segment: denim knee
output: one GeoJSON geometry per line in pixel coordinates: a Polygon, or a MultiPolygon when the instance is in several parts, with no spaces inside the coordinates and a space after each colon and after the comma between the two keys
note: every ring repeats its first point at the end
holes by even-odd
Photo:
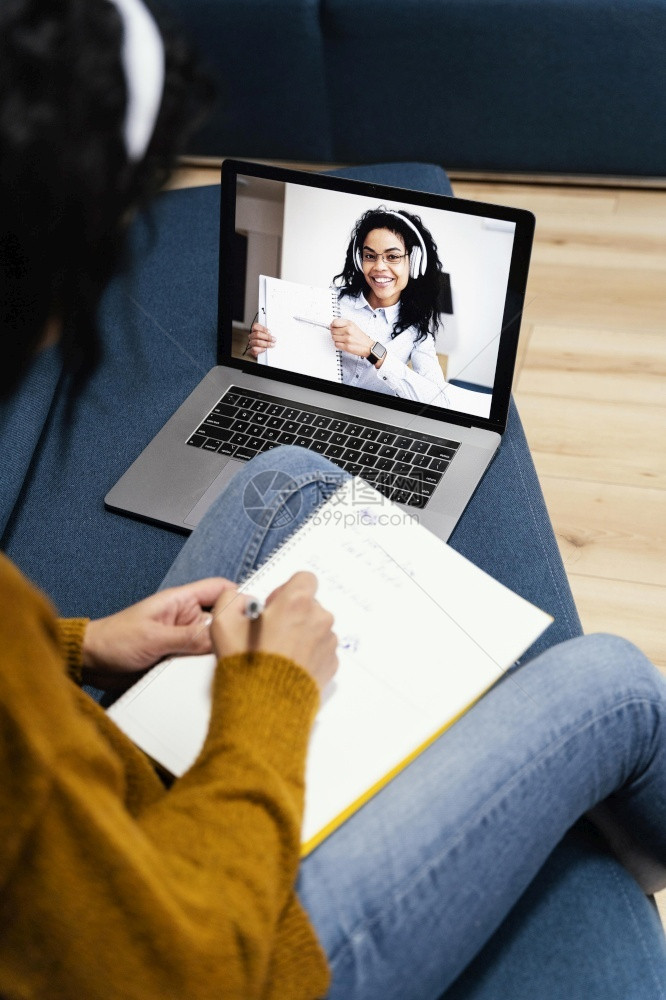
{"type": "Polygon", "coordinates": [[[606,670],[616,676],[621,683],[651,699],[663,700],[666,686],[663,678],[657,669],[642,651],[630,641],[617,635],[606,633],[596,633],[573,640],[573,642],[584,644],[586,660],[599,664],[606,670]]]}
{"type": "Polygon", "coordinates": [[[266,471],[272,469],[279,470],[293,476],[309,472],[320,472],[324,474],[336,473],[342,479],[347,477],[346,473],[339,467],[323,456],[306,448],[293,445],[280,445],[255,457],[248,463],[243,472],[250,475],[254,474],[259,471],[266,471]]]}
{"type": "Polygon", "coordinates": [[[650,720],[650,728],[654,733],[653,725],[660,726],[660,720],[666,707],[666,680],[640,649],[628,640],[612,634],[599,633],[575,638],[550,649],[543,656],[543,664],[550,674],[550,683],[561,689],[563,698],[568,699],[572,710],[586,706],[591,713],[619,709],[626,705],[643,706],[643,717],[650,720]]]}

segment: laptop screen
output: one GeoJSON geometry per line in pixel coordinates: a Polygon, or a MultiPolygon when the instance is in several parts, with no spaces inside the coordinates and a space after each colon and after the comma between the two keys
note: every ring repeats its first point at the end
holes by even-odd
{"type": "Polygon", "coordinates": [[[227,161],[223,165],[220,272],[220,361],[266,376],[315,387],[437,417],[503,429],[507,413],[533,230],[533,217],[527,212],[291,170],[227,161]]]}

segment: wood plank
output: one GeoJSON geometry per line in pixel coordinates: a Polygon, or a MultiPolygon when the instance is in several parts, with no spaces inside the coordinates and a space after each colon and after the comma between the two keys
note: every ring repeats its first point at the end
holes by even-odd
{"type": "Polygon", "coordinates": [[[517,394],[518,405],[539,475],[659,489],[666,489],[666,413],[664,407],[648,405],[637,407],[631,404],[621,405],[611,402],[555,396],[544,397],[519,390],[517,394]]]}
{"type": "Polygon", "coordinates": [[[569,210],[545,212],[537,216],[537,232],[545,235],[551,232],[560,236],[570,234],[573,243],[577,239],[588,241],[591,246],[611,243],[618,244],[634,241],[637,250],[651,242],[663,248],[666,238],[663,227],[664,217],[658,210],[649,211],[646,204],[644,213],[621,211],[616,198],[613,212],[607,213],[586,211],[584,207],[577,208],[573,204],[569,210]]]}
{"type": "Polygon", "coordinates": [[[657,213],[631,214],[619,212],[609,215],[594,215],[585,211],[576,212],[548,213],[537,216],[537,222],[534,260],[540,263],[560,263],[577,264],[583,267],[613,267],[627,269],[666,270],[666,230],[663,217],[657,213]]]}
{"type": "Polygon", "coordinates": [[[545,234],[551,232],[561,237],[569,232],[572,242],[578,239],[589,241],[590,245],[601,245],[609,243],[621,243],[626,240],[635,242],[637,250],[651,241],[663,248],[665,237],[663,226],[664,218],[659,212],[625,213],[618,211],[616,205],[616,210],[611,213],[596,214],[583,210],[543,213],[537,216],[537,232],[545,234]]]}
{"type": "Polygon", "coordinates": [[[479,171],[467,170],[460,168],[446,168],[452,182],[490,185],[511,184],[556,188],[563,191],[571,189],[585,189],[642,190],[657,191],[666,189],[666,177],[650,177],[624,176],[551,173],[540,173],[532,174],[524,172],[498,171],[483,170],[479,171]]]}
{"type": "Polygon", "coordinates": [[[666,231],[663,224],[666,200],[661,192],[622,192],[602,193],[584,189],[564,192],[560,189],[533,188],[516,185],[456,185],[456,192],[463,196],[493,203],[504,203],[527,209],[535,213],[537,222],[533,261],[541,263],[560,263],[660,270],[666,269],[666,231]]]}
{"type": "Polygon", "coordinates": [[[536,369],[525,367],[520,374],[520,390],[544,397],[556,397],[605,401],[610,402],[632,403],[637,406],[648,405],[659,407],[666,405],[666,383],[655,376],[644,376],[632,374],[604,374],[569,371],[565,373],[551,369],[536,369]]]}
{"type": "Polygon", "coordinates": [[[546,476],[541,478],[541,484],[567,573],[655,585],[666,588],[666,491],[556,478],[546,476]]]}
{"type": "Polygon", "coordinates": [[[563,396],[593,400],[666,406],[666,337],[662,331],[634,331],[535,324],[531,330],[529,350],[522,366],[517,384],[521,391],[546,396],[563,396]]]}
{"type": "Polygon", "coordinates": [[[458,181],[452,184],[455,193],[458,197],[495,204],[525,209],[534,213],[539,218],[551,213],[556,217],[563,215],[576,216],[580,213],[613,216],[616,210],[616,195],[615,191],[603,192],[592,189],[571,189],[564,191],[558,188],[544,187],[516,184],[489,184],[458,181]]]}
{"type": "Polygon", "coordinates": [[[585,633],[606,632],[623,635],[641,649],[666,677],[666,633],[662,625],[666,617],[666,588],[644,584],[579,575],[571,573],[569,579],[585,633]]]}
{"type": "Polygon", "coordinates": [[[581,268],[576,265],[541,263],[537,260],[531,267],[526,298],[525,317],[528,322],[560,325],[604,327],[619,330],[647,327],[652,330],[663,328],[666,314],[666,297],[664,276],[660,271],[640,270],[632,272],[630,281],[623,268],[591,267],[581,268]]]}
{"type": "MultiPolygon", "coordinates": [[[[605,267],[630,272],[649,270],[666,275],[666,244],[662,238],[644,233],[629,235],[620,243],[600,231],[593,234],[583,227],[577,233],[567,219],[563,226],[541,226],[532,259],[533,263],[543,265],[575,265],[581,268],[594,267],[600,268],[605,267]]],[[[662,228],[664,223],[660,220],[662,228]]]]}
{"type": "Polygon", "coordinates": [[[567,371],[599,372],[604,377],[609,374],[629,374],[656,375],[660,378],[666,374],[666,336],[663,328],[649,329],[644,328],[615,330],[603,326],[595,327],[570,327],[540,324],[533,329],[527,366],[531,368],[551,368],[560,369],[564,360],[567,371]]]}
{"type": "Polygon", "coordinates": [[[666,198],[663,191],[646,191],[627,190],[615,192],[616,202],[616,215],[632,218],[641,218],[647,216],[654,219],[666,220],[666,198]]]}
{"type": "Polygon", "coordinates": [[[220,167],[182,167],[173,174],[166,186],[166,190],[175,190],[183,188],[211,185],[215,185],[220,183],[220,167]]]}

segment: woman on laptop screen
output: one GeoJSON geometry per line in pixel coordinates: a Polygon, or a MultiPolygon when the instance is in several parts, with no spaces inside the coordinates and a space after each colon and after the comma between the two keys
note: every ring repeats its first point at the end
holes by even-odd
{"type": "MultiPolygon", "coordinates": [[[[342,383],[432,405],[477,412],[476,402],[480,402],[487,416],[488,398],[446,382],[435,346],[435,338],[443,315],[442,299],[443,269],[433,237],[417,215],[381,205],[365,212],[356,222],[347,248],[343,269],[333,280],[338,293],[341,316],[331,322],[331,334],[336,347],[341,353],[342,383]]],[[[275,341],[266,326],[253,323],[248,346],[255,359],[275,341]]]]}

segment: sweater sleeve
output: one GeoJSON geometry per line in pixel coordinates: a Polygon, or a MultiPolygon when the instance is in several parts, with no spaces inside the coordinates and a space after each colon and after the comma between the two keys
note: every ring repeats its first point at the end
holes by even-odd
{"type": "Polygon", "coordinates": [[[149,795],[131,814],[126,807],[126,780],[121,756],[95,725],[95,711],[83,713],[76,707],[84,695],[67,682],[58,647],[58,631],[43,606],[13,592],[14,608],[19,607],[20,641],[7,649],[0,677],[0,699],[6,722],[0,729],[0,767],[5,775],[0,815],[0,882],[4,917],[0,948],[0,996],[22,983],[25,996],[101,998],[115,995],[126,1000],[179,997],[195,1000],[220,996],[242,1000],[271,997],[314,998],[327,991],[326,962],[293,890],[299,860],[305,756],[318,698],[315,683],[299,666],[266,653],[227,658],[217,666],[210,733],[196,764],[163,795],[149,795]],[[39,668],[31,672],[16,666],[28,655],[39,668]]]}
{"type": "Polygon", "coordinates": [[[83,641],[85,632],[89,619],[85,618],[75,619],[57,619],[56,624],[60,649],[70,677],[76,684],[82,684],[83,656],[83,641]]]}

